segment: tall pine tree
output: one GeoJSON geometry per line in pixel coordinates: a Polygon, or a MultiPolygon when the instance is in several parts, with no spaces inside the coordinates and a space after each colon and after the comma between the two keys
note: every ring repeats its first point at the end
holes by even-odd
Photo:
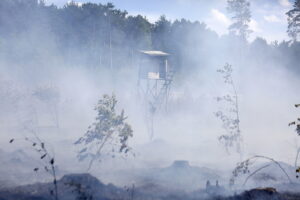
{"type": "Polygon", "coordinates": [[[250,3],[246,0],[227,0],[227,11],[231,14],[233,15],[231,19],[232,19],[233,23],[230,25],[229,30],[234,33],[240,36],[244,39],[246,39],[252,31],[249,28],[249,24],[251,20],[251,18],[250,3]]]}
{"type": "Polygon", "coordinates": [[[286,13],[288,17],[288,29],[287,31],[289,36],[295,41],[299,38],[300,30],[300,0],[296,0],[293,6],[293,9],[292,9],[286,13]]]}

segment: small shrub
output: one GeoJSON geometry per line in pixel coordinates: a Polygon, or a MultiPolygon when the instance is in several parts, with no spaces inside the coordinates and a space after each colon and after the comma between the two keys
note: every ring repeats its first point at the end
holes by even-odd
{"type": "Polygon", "coordinates": [[[80,161],[87,159],[90,159],[88,170],[92,167],[94,160],[101,160],[103,154],[108,154],[114,157],[118,154],[126,155],[131,149],[128,145],[128,141],[130,137],[133,137],[133,131],[130,125],[126,122],[127,116],[126,118],[123,109],[120,114],[117,114],[116,108],[117,102],[115,95],[110,96],[108,95],[103,95],[103,97],[99,100],[97,105],[94,109],[98,112],[94,122],[88,129],[84,136],[78,139],[75,144],[84,146],[79,152],[77,156],[80,161]]]}
{"type": "Polygon", "coordinates": [[[222,68],[217,71],[218,72],[223,76],[224,82],[224,83],[230,87],[230,90],[228,94],[224,96],[218,97],[215,99],[219,102],[224,102],[226,106],[227,107],[223,109],[216,112],[215,116],[222,121],[222,126],[227,134],[224,134],[219,137],[219,141],[223,143],[228,153],[231,147],[235,147],[237,152],[241,154],[242,154],[242,149],[241,145],[242,141],[242,137],[240,128],[239,105],[238,97],[236,88],[233,80],[232,75],[233,70],[231,65],[227,64],[222,68]]]}

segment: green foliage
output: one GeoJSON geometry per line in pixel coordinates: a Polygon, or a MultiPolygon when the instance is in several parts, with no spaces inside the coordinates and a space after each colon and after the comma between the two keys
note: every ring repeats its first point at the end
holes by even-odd
{"type": "Polygon", "coordinates": [[[251,20],[250,4],[251,3],[246,0],[227,0],[227,5],[228,3],[227,9],[229,13],[233,14],[232,18],[233,22],[230,26],[229,29],[231,31],[235,33],[245,39],[247,38],[252,31],[249,28],[249,24],[251,20]]]}
{"type": "Polygon", "coordinates": [[[226,134],[221,135],[219,138],[220,141],[224,143],[225,146],[227,151],[229,152],[229,148],[234,147],[235,147],[237,152],[241,154],[242,149],[241,148],[242,137],[240,129],[239,106],[238,97],[234,82],[232,76],[232,74],[233,70],[231,65],[227,64],[223,68],[218,70],[217,72],[218,72],[223,76],[224,82],[224,83],[230,87],[230,92],[226,95],[221,97],[217,97],[216,100],[219,102],[224,102],[225,104],[225,108],[220,110],[215,113],[215,116],[221,120],[222,122],[222,126],[225,130],[226,134]]]}
{"type": "Polygon", "coordinates": [[[145,49],[149,48],[152,44],[151,37],[151,29],[152,25],[151,24],[146,18],[141,16],[142,15],[138,15],[134,17],[133,16],[129,16],[127,19],[127,35],[128,35],[130,40],[136,40],[137,46],[137,47],[141,49],[145,49]]]}
{"type": "MultiPolygon", "coordinates": [[[[299,157],[300,153],[300,148],[298,147],[295,160],[295,166],[296,178],[299,178],[300,170],[300,168],[298,162],[299,157]]],[[[296,119],[298,120],[289,123],[289,126],[295,126],[296,128],[295,130],[299,137],[300,135],[300,117],[298,118],[296,119]]],[[[297,108],[300,107],[300,104],[295,104],[296,109],[297,108]]]]}
{"type": "Polygon", "coordinates": [[[114,158],[116,154],[121,154],[126,155],[131,149],[128,145],[128,141],[130,137],[133,137],[133,131],[130,125],[125,122],[127,118],[124,113],[123,109],[119,115],[116,111],[116,107],[117,101],[115,95],[110,96],[108,95],[103,95],[102,99],[99,100],[97,106],[94,108],[97,112],[97,116],[94,123],[90,126],[84,136],[78,139],[74,144],[79,144],[83,145],[83,149],[79,152],[77,157],[81,161],[86,159],[90,159],[89,170],[92,166],[94,160],[101,160],[103,155],[110,155],[114,158]]]}
{"type": "MultiPolygon", "coordinates": [[[[27,130],[33,134],[33,138],[25,137],[24,140],[29,143],[33,150],[38,153],[39,158],[41,161],[41,165],[40,167],[36,167],[32,170],[36,173],[40,171],[40,168],[46,172],[52,177],[53,188],[54,189],[50,190],[50,194],[55,200],[59,200],[58,193],[57,175],[54,156],[51,154],[46,146],[45,142],[41,140],[38,136],[35,131],[31,130],[30,128],[26,128],[26,130],[27,130]]],[[[17,140],[13,138],[9,141],[10,144],[14,143],[17,140]]]]}
{"type": "MultiPolygon", "coordinates": [[[[289,123],[289,126],[296,126],[296,130],[295,130],[298,135],[300,135],[300,116],[297,120],[289,123]]],[[[300,104],[296,104],[295,106],[296,108],[300,107],[300,104]]]]}
{"type": "Polygon", "coordinates": [[[209,53],[204,45],[208,41],[219,39],[216,33],[208,29],[204,23],[194,22],[183,19],[172,22],[163,15],[156,23],[150,23],[148,19],[140,15],[133,16],[128,14],[126,10],[120,10],[116,8],[110,3],[105,4],[85,3],[81,5],[74,3],[69,3],[60,8],[54,5],[45,5],[33,0],[4,0],[0,2],[0,27],[1,49],[6,49],[2,53],[5,58],[15,64],[20,61],[22,65],[37,63],[37,67],[42,65],[49,66],[49,54],[57,59],[60,59],[71,65],[80,65],[98,68],[109,68],[112,56],[114,68],[121,66],[123,67],[132,66],[132,58],[136,58],[139,50],[161,50],[172,54],[171,66],[176,70],[182,67],[185,69],[192,69],[199,64],[198,56],[191,54],[191,50],[197,52],[205,52],[209,53]],[[8,52],[15,52],[14,54],[8,52]]]}
{"type": "Polygon", "coordinates": [[[168,39],[170,36],[172,23],[169,20],[168,21],[164,15],[160,17],[158,21],[154,24],[152,33],[153,35],[153,46],[156,48],[154,49],[158,49],[169,52],[168,45],[168,39]]]}
{"type": "MultiPolygon", "coordinates": [[[[192,22],[185,19],[179,19],[171,21],[163,15],[156,23],[150,23],[148,19],[140,15],[128,15],[127,11],[118,9],[111,3],[104,4],[98,3],[84,3],[80,5],[69,3],[62,7],[58,7],[54,5],[46,5],[36,0],[0,0],[0,33],[1,43],[0,60],[16,66],[28,66],[45,67],[54,66],[62,61],[70,66],[80,66],[96,68],[108,68],[112,66],[116,68],[132,67],[136,60],[139,50],[162,50],[171,53],[170,64],[177,73],[176,78],[187,78],[190,72],[194,72],[215,63],[217,59],[212,59],[212,55],[219,55],[222,60],[229,56],[236,56],[234,51],[226,51],[229,47],[235,49],[233,45],[241,36],[245,37],[249,36],[250,4],[245,0],[230,0],[228,4],[228,10],[232,15],[233,25],[229,28],[239,36],[225,35],[221,38],[213,31],[207,28],[205,24],[198,21],[192,22]],[[113,65],[110,64],[113,59],[113,65]]],[[[299,61],[300,45],[296,43],[291,44],[283,41],[277,46],[269,45],[257,46],[249,51],[250,63],[264,60],[266,63],[253,63],[262,66],[269,66],[271,59],[277,65],[281,64],[299,73],[298,65],[299,61]]],[[[253,46],[242,46],[246,48],[253,46]]]]}
{"type": "Polygon", "coordinates": [[[289,36],[295,41],[299,38],[300,30],[300,0],[295,0],[295,2],[292,9],[285,14],[288,16],[288,29],[287,31],[289,36]]]}

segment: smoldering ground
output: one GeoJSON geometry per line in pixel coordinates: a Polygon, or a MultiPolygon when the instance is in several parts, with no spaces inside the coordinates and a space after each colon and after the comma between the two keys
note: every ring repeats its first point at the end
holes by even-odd
{"type": "MultiPolygon", "coordinates": [[[[55,155],[59,168],[68,173],[86,171],[87,163],[77,161],[76,156],[79,149],[73,143],[86,132],[88,126],[92,124],[96,115],[94,108],[99,98],[104,94],[115,94],[118,101],[117,110],[123,109],[134,131],[130,144],[135,155],[127,158],[106,158],[95,165],[91,172],[106,182],[113,180],[116,185],[130,180],[120,180],[112,175],[123,170],[136,171],[146,168],[150,169],[170,166],[174,160],[188,160],[192,166],[204,166],[217,171],[224,176],[224,185],[232,169],[241,158],[234,150],[229,154],[217,138],[224,133],[221,122],[214,116],[214,112],[227,106],[217,102],[214,98],[231,93],[230,88],[225,85],[217,70],[227,63],[231,63],[234,70],[233,77],[238,91],[240,111],[241,127],[243,139],[243,159],[256,154],[266,155],[287,163],[293,163],[297,145],[295,132],[286,125],[298,115],[293,105],[300,101],[298,96],[299,72],[288,66],[286,60],[280,58],[283,53],[276,44],[267,44],[262,38],[251,42],[245,42],[241,48],[235,37],[230,35],[220,36],[208,29],[204,24],[180,21],[196,28],[187,28],[187,31],[178,33],[177,37],[183,37],[179,44],[175,44],[175,36],[169,40],[169,49],[182,47],[181,56],[186,58],[185,62],[176,60],[178,55],[173,54],[173,62],[178,68],[171,86],[171,91],[166,111],[162,108],[154,117],[154,139],[149,141],[147,110],[138,84],[138,56],[140,48],[152,48],[134,39],[127,41],[124,48],[124,36],[119,32],[120,27],[116,27],[111,36],[115,41],[111,55],[108,43],[107,31],[104,35],[104,46],[86,46],[77,41],[84,42],[77,38],[70,40],[69,46],[61,46],[56,34],[52,29],[53,19],[39,11],[44,21],[27,22],[26,28],[15,32],[9,29],[2,32],[3,40],[1,51],[1,74],[0,78],[1,110],[1,148],[7,152],[13,152],[20,148],[32,156],[28,144],[22,142],[12,145],[8,143],[11,138],[21,138],[31,134],[27,127],[33,128],[37,133],[50,147],[55,155]],[[53,95],[42,99],[34,95],[39,91],[54,91],[55,101],[52,101],[53,95]],[[264,47],[270,56],[258,51],[264,47]],[[121,51],[128,51],[127,47],[131,47],[129,56],[121,51]],[[123,41],[122,45],[116,42],[123,41]],[[114,59],[111,63],[110,56],[114,59]]],[[[98,30],[107,30],[107,19],[98,30]]],[[[19,20],[23,17],[21,12],[14,20],[19,20]]],[[[88,36],[83,36],[88,42],[93,43],[88,36]]],[[[158,37],[167,40],[162,32],[158,37]]],[[[69,9],[80,9],[75,7],[69,9]]]]}

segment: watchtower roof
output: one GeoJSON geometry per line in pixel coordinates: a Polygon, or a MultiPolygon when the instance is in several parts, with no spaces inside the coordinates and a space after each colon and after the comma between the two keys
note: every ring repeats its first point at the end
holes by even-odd
{"type": "Polygon", "coordinates": [[[162,51],[139,51],[143,54],[145,54],[151,56],[155,56],[166,57],[171,55],[167,53],[162,51]]]}

